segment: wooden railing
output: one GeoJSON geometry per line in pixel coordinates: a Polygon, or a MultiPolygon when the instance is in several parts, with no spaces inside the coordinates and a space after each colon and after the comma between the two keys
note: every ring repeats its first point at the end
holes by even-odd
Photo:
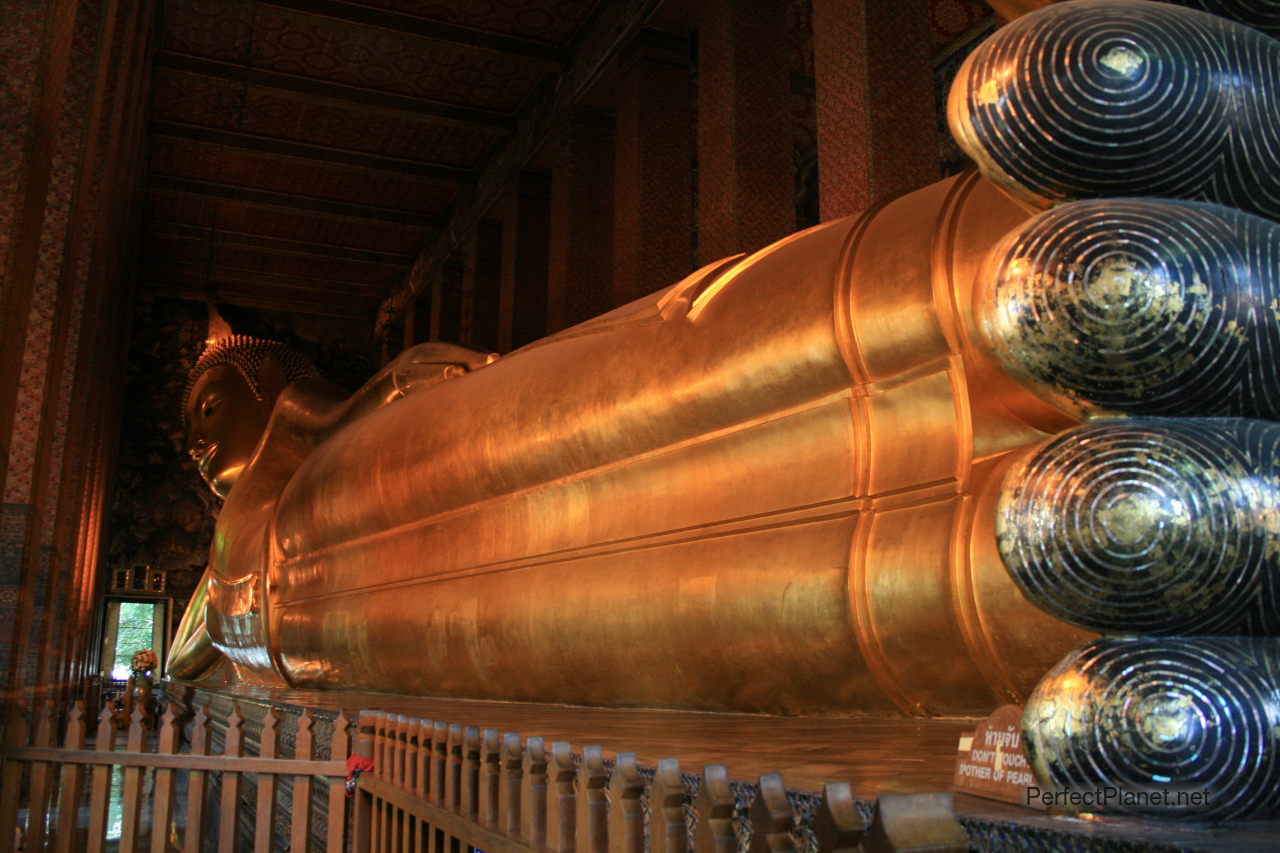
{"type": "Polygon", "coordinates": [[[965,851],[968,842],[946,793],[883,796],[874,802],[855,800],[844,782],[827,784],[821,795],[786,789],[779,774],[762,775],[755,784],[730,780],[724,767],[712,764],[696,774],[684,773],[674,758],[647,767],[626,751],[609,759],[598,745],[575,753],[569,744],[471,726],[372,712],[360,713],[356,759],[369,768],[356,781],[352,826],[347,826],[346,780],[350,722],[342,715],[335,721],[329,760],[316,760],[310,711],[299,718],[293,759],[277,755],[278,712],[271,707],[262,721],[257,756],[244,756],[245,722],[237,705],[226,720],[223,752],[211,755],[212,729],[205,707],[183,726],[172,704],[151,731],[140,708],[125,727],[109,707],[99,718],[92,742],[80,703],[67,716],[62,746],[54,745],[55,717],[49,705],[8,724],[0,752],[0,852],[14,850],[19,826],[25,835],[24,850],[153,851],[311,850],[313,809],[327,833],[323,849],[330,851],[434,853],[688,853],[835,853],[839,851],[965,851]],[[108,809],[119,812],[118,844],[108,837],[108,809]],[[289,811],[289,829],[274,826],[280,806],[289,811]]]}
{"type": "Polygon", "coordinates": [[[361,713],[357,754],[372,761],[372,769],[358,778],[352,851],[412,851],[418,853],[481,850],[487,853],[610,853],[733,853],[743,850],[753,853],[833,853],[840,851],[967,850],[967,837],[953,814],[950,793],[884,795],[873,803],[854,801],[847,783],[827,783],[821,796],[786,790],[780,774],[765,774],[753,785],[730,781],[723,766],[711,765],[695,776],[681,772],[677,759],[663,759],[653,768],[641,766],[633,753],[621,753],[609,761],[599,746],[586,746],[579,755],[565,741],[548,745],[538,736],[523,741],[517,734],[375,712],[361,713]]]}
{"type": "Polygon", "coordinates": [[[78,702],[68,715],[61,747],[55,744],[55,717],[51,705],[37,710],[30,725],[24,713],[7,721],[0,758],[0,851],[12,851],[21,844],[24,851],[104,851],[109,845],[122,852],[148,849],[154,853],[179,849],[193,853],[215,849],[229,853],[236,850],[244,778],[257,781],[251,844],[256,852],[282,849],[273,836],[279,776],[292,781],[289,850],[310,850],[314,776],[328,786],[328,852],[335,853],[345,850],[346,826],[345,780],[349,722],[341,716],[335,725],[329,760],[315,760],[310,712],[302,714],[293,759],[277,757],[276,712],[270,711],[263,723],[258,756],[243,756],[243,720],[237,708],[227,721],[222,754],[210,754],[211,734],[207,711],[200,709],[189,723],[188,752],[178,752],[183,740],[177,705],[170,705],[152,731],[141,708],[134,711],[127,727],[109,706],[102,711],[90,744],[83,704],[78,702]],[[108,815],[117,807],[120,814],[118,844],[109,832],[108,815]],[[211,783],[216,780],[219,800],[211,802],[211,783]],[[215,825],[206,824],[206,813],[217,813],[215,825]],[[180,849],[175,845],[182,826],[180,849]],[[124,734],[123,750],[117,741],[124,734]]]}

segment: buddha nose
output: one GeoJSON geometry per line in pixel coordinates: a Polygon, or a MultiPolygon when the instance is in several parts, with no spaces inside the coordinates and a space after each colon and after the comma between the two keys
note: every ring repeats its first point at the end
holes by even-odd
{"type": "Polygon", "coordinates": [[[207,444],[205,438],[201,435],[193,434],[188,440],[188,453],[191,458],[196,459],[202,454],[207,444]]]}

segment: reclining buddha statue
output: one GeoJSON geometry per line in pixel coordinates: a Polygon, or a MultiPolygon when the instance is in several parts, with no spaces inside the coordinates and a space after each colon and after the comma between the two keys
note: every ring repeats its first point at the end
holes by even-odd
{"type": "Polygon", "coordinates": [[[196,367],[187,403],[191,451],[209,485],[224,497],[204,587],[187,614],[168,671],[194,679],[224,659],[245,682],[475,698],[778,713],[980,714],[1027,695],[1070,650],[1119,625],[1139,634],[1274,636],[1279,626],[1277,451],[1280,238],[1276,159],[1277,120],[1254,103],[1280,79],[1280,54],[1268,36],[1202,13],[1151,3],[1084,0],[1047,8],[1005,27],[961,69],[950,107],[954,130],[981,168],[794,235],[754,253],[713,263],[666,289],[500,357],[440,342],[409,348],[352,397],[337,391],[281,344],[235,337],[212,343],[196,367]],[[1227,70],[1206,72],[1197,52],[1207,44],[1227,70]],[[1153,86],[1168,108],[1141,102],[1153,86]]]}

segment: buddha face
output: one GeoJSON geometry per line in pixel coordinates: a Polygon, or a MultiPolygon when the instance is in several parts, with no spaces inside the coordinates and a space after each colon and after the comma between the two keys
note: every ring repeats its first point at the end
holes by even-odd
{"type": "Polygon", "coordinates": [[[266,426],[271,405],[258,399],[251,387],[234,367],[225,364],[213,367],[202,374],[193,387],[186,402],[186,410],[189,427],[187,447],[202,476],[216,494],[225,497],[250,461],[266,426]]]}

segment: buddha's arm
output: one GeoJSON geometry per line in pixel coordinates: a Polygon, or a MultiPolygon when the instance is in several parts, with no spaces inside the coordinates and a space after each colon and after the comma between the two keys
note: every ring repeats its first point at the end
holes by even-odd
{"type": "Polygon", "coordinates": [[[207,676],[221,659],[221,654],[213,645],[205,624],[205,610],[208,586],[211,576],[211,570],[206,568],[193,594],[168,652],[167,674],[171,677],[187,680],[195,680],[207,676]]]}
{"type": "Polygon", "coordinates": [[[324,380],[308,379],[294,382],[282,392],[274,407],[269,433],[302,446],[314,446],[344,427],[398,399],[460,376],[491,363],[498,358],[498,354],[442,342],[428,342],[411,347],[400,354],[353,394],[344,398],[338,386],[324,380]]]}

